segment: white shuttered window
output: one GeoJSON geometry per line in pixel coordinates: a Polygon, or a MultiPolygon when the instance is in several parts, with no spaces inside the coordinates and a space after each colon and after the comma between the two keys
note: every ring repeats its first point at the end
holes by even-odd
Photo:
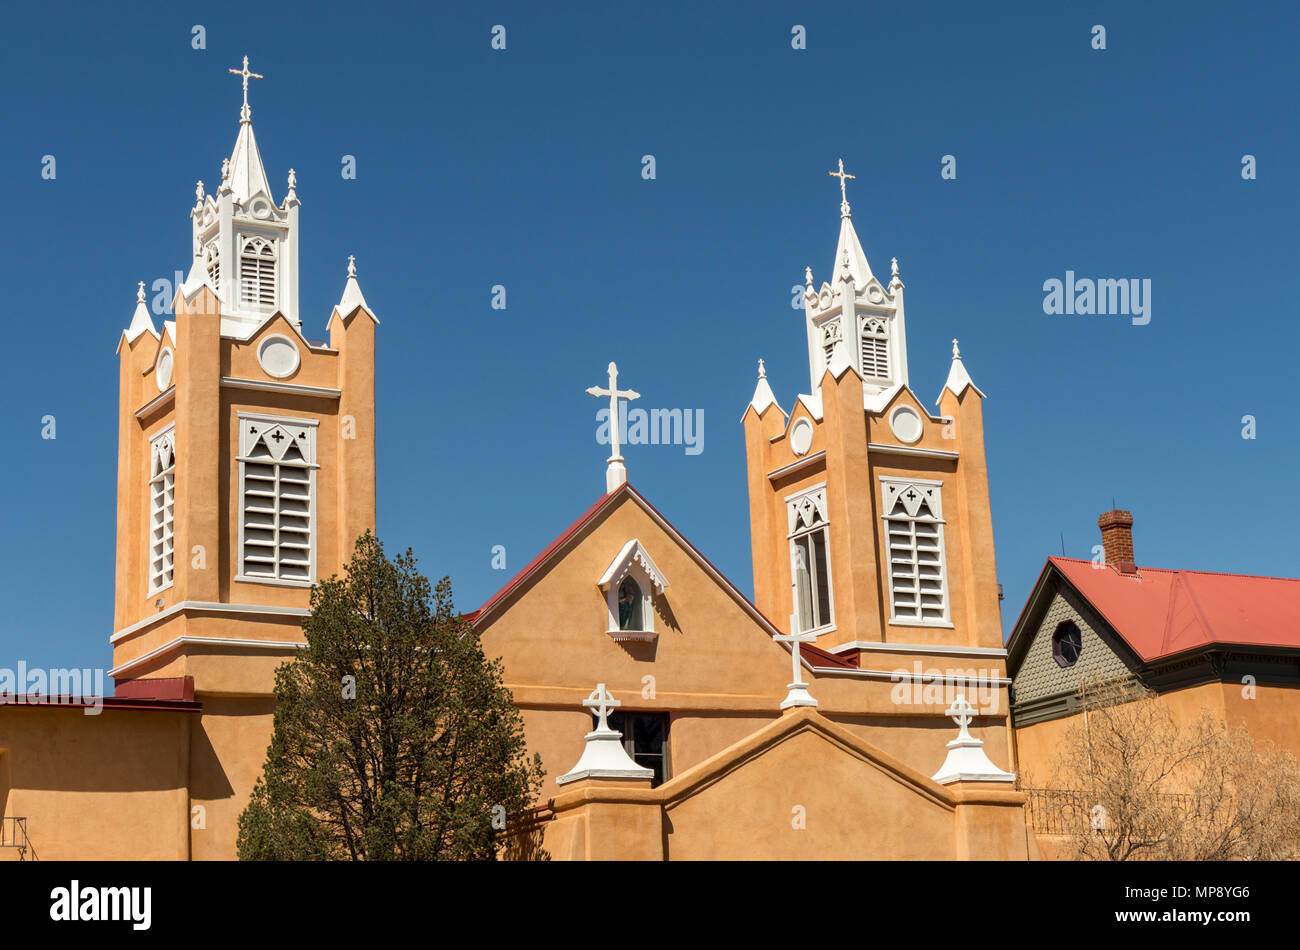
{"type": "Polygon", "coordinates": [[[270,579],[311,583],[314,578],[314,534],[316,466],[315,451],[316,423],[308,420],[280,420],[240,415],[240,530],[239,575],[248,580],[270,579]]]}
{"type": "Polygon", "coordinates": [[[174,573],[174,545],[175,449],[174,430],[168,430],[151,440],[149,493],[150,497],[149,545],[150,558],[149,587],[150,595],[173,585],[174,573]]]}
{"type": "Polygon", "coordinates": [[[945,624],[949,622],[943,530],[941,487],[939,483],[926,480],[904,480],[882,479],[882,506],[888,555],[888,577],[892,623],[945,624]]]}

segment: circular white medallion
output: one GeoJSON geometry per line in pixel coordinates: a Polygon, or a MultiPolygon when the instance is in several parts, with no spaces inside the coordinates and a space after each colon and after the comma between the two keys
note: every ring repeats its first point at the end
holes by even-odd
{"type": "Polygon", "coordinates": [[[264,371],[269,375],[276,378],[285,378],[294,374],[299,367],[300,357],[298,348],[288,337],[278,335],[267,337],[258,347],[258,361],[264,371]]]}
{"type": "Polygon", "coordinates": [[[900,406],[890,415],[890,426],[893,433],[900,441],[908,444],[917,442],[922,434],[922,420],[915,410],[907,406],[900,406]]]}
{"type": "Polygon", "coordinates": [[[173,373],[174,357],[172,349],[168,347],[164,347],[157,360],[155,372],[155,381],[160,392],[166,390],[170,385],[173,373]]]}
{"type": "Polygon", "coordinates": [[[792,427],[790,438],[792,452],[798,456],[802,456],[808,452],[811,444],[813,433],[813,427],[807,419],[801,419],[792,427]]]}

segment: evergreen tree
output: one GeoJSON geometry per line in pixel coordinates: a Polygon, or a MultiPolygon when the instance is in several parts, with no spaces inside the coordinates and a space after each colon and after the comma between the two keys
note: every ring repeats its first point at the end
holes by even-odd
{"type": "Polygon", "coordinates": [[[243,860],[481,860],[494,858],[506,842],[501,836],[505,815],[518,816],[532,806],[544,775],[539,757],[527,758],[522,718],[503,682],[501,660],[487,660],[473,627],[454,611],[448,578],[431,588],[410,551],[390,561],[370,531],[358,539],[344,577],[330,577],[311,591],[311,615],[303,621],[308,646],[276,671],[274,732],[263,773],[239,822],[238,855],[243,860]]]}

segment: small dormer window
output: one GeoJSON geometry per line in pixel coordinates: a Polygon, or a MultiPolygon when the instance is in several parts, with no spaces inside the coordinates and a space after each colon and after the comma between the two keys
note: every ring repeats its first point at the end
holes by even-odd
{"type": "Polygon", "coordinates": [[[240,301],[244,307],[257,310],[272,310],[276,302],[276,258],[274,242],[262,237],[243,238],[240,255],[240,301]]]}
{"type": "Polygon", "coordinates": [[[888,334],[886,320],[878,317],[869,317],[863,320],[860,349],[862,373],[864,379],[888,380],[890,376],[888,349],[888,334]]]}
{"type": "Polygon", "coordinates": [[[662,596],[669,583],[638,539],[632,539],[624,545],[598,582],[598,586],[605,593],[607,608],[607,632],[614,639],[620,641],[650,641],[657,637],[654,627],[655,609],[655,596],[662,596]]]}

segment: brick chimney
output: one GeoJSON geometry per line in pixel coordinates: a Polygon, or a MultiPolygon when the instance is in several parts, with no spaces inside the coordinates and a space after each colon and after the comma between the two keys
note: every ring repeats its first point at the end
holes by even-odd
{"type": "Polygon", "coordinates": [[[1133,516],[1128,510],[1110,510],[1099,516],[1098,523],[1102,537],[1102,542],[1106,563],[1114,566],[1122,572],[1131,573],[1135,571],[1135,561],[1132,534],[1133,516]]]}

